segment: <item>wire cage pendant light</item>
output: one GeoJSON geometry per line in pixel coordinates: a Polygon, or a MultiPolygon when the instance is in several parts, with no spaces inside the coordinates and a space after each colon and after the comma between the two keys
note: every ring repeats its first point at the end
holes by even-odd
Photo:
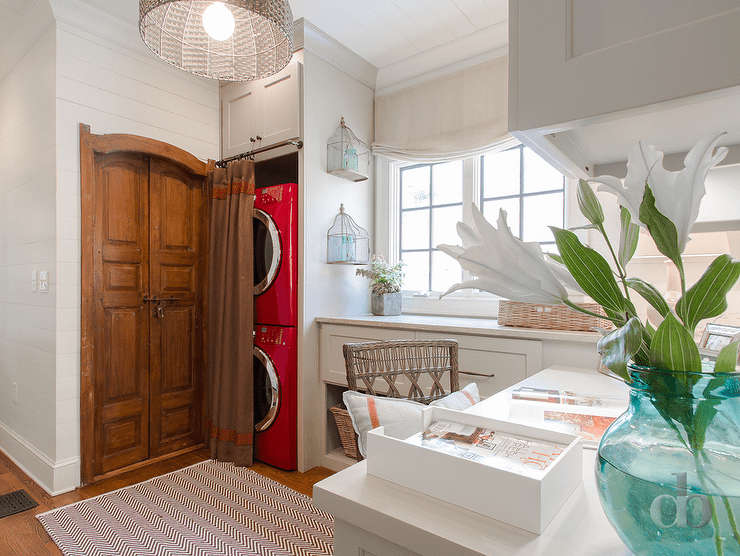
{"type": "Polygon", "coordinates": [[[242,81],[259,79],[273,75],[285,67],[291,59],[293,51],[293,16],[288,0],[167,0],[139,0],[139,30],[144,43],[158,56],[171,65],[200,76],[227,81],[242,81]],[[215,33],[213,39],[211,27],[207,32],[204,26],[204,13],[211,8],[206,16],[206,27],[211,14],[229,18],[234,32],[226,38],[215,33]]]}

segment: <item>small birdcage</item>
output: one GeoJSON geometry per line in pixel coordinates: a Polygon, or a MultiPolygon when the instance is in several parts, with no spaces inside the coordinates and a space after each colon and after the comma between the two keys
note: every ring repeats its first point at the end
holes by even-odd
{"type": "Polygon", "coordinates": [[[327,262],[333,264],[367,264],[369,260],[369,235],[365,229],[357,225],[349,215],[345,213],[343,204],[340,204],[340,210],[327,234],[327,262]]]}
{"type": "Polygon", "coordinates": [[[367,145],[358,139],[354,134],[345,124],[344,118],[342,116],[340,125],[329,140],[327,148],[327,173],[352,181],[358,182],[368,179],[370,159],[370,151],[367,145]]]}

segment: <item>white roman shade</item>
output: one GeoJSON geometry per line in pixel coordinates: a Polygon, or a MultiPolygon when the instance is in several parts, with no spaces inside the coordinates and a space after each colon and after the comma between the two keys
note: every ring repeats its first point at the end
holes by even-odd
{"type": "Polygon", "coordinates": [[[503,56],[441,77],[381,96],[376,99],[375,132],[376,141],[372,146],[373,154],[396,160],[414,162],[453,160],[519,144],[508,133],[508,56],[503,56]]]}

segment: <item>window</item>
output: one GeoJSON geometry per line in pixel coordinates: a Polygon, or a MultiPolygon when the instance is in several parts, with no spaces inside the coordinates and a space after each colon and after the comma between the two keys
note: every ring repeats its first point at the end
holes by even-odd
{"type": "Polygon", "coordinates": [[[406,263],[404,290],[418,292],[444,292],[451,286],[465,279],[461,267],[455,260],[436,249],[437,244],[461,244],[456,228],[457,222],[470,220],[470,216],[464,208],[474,201],[488,220],[496,227],[500,207],[507,211],[507,221],[514,234],[526,241],[537,241],[543,245],[543,250],[555,251],[555,243],[548,225],[564,226],[565,177],[526,147],[521,145],[510,149],[469,159],[449,162],[411,165],[399,168],[398,178],[398,212],[399,224],[397,241],[399,257],[406,263]]]}
{"type": "Polygon", "coordinates": [[[461,277],[460,266],[456,261],[434,248],[441,243],[457,243],[456,224],[462,219],[463,197],[463,161],[456,161],[448,163],[428,164],[412,166],[401,169],[400,208],[400,257],[406,264],[405,289],[420,291],[444,291],[461,277]]]}
{"type": "Polygon", "coordinates": [[[563,228],[564,216],[564,176],[529,149],[521,145],[504,151],[483,155],[481,162],[481,191],[479,207],[488,221],[495,224],[498,218],[499,208],[503,208],[507,213],[507,222],[513,233],[524,241],[540,242],[544,250],[555,251],[555,241],[548,226],[553,225],[563,228]]]}

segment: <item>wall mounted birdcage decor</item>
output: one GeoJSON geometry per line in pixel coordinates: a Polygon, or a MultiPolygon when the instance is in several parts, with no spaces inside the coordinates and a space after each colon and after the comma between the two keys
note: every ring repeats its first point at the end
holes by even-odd
{"type": "Polygon", "coordinates": [[[357,182],[365,180],[369,178],[370,151],[367,145],[356,137],[352,131],[345,124],[344,118],[342,116],[340,125],[328,142],[327,149],[327,173],[352,181],[357,182]]]}
{"type": "Polygon", "coordinates": [[[327,262],[331,264],[368,264],[370,251],[369,244],[369,236],[367,230],[357,225],[351,217],[344,212],[344,205],[340,204],[340,210],[327,234],[327,262]]]}

